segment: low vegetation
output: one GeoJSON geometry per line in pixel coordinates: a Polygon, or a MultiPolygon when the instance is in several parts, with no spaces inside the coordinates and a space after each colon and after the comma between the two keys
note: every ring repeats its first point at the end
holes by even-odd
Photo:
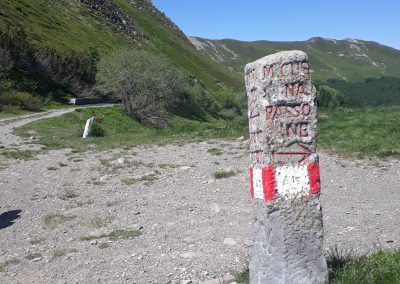
{"type": "Polygon", "coordinates": [[[318,144],[321,148],[331,150],[337,151],[344,154],[351,155],[356,154],[359,159],[368,156],[389,157],[400,157],[400,126],[398,122],[400,118],[400,107],[376,107],[374,108],[360,108],[335,110],[321,109],[319,113],[319,137],[318,144]]]}
{"type": "MultiPolygon", "coordinates": [[[[1,151],[0,149],[0,155],[1,155],[9,159],[24,160],[28,160],[33,159],[36,154],[38,153],[37,151],[21,150],[5,150],[1,151]]],[[[28,133],[27,135],[29,135],[28,133]]]]}
{"type": "Polygon", "coordinates": [[[214,176],[217,180],[218,179],[228,178],[236,175],[237,173],[236,171],[230,170],[228,171],[219,171],[215,173],[214,172],[214,176]]]}
{"type": "Polygon", "coordinates": [[[49,149],[71,148],[77,151],[84,151],[95,145],[98,150],[102,149],[132,147],[148,143],[153,143],[160,144],[172,142],[206,139],[211,138],[236,138],[247,134],[247,120],[238,118],[232,121],[228,121],[217,119],[212,119],[208,122],[187,119],[177,116],[169,116],[169,122],[171,127],[162,130],[158,130],[151,127],[146,127],[122,112],[121,106],[116,106],[111,108],[101,108],[79,109],[75,112],[69,113],[59,117],[41,120],[27,125],[17,129],[16,133],[25,137],[30,137],[30,131],[34,130],[40,138],[38,142],[44,145],[49,149]],[[82,133],[86,120],[93,116],[100,118],[98,122],[106,132],[105,137],[89,137],[85,139],[81,138],[82,133]]]}
{"type": "Polygon", "coordinates": [[[14,265],[16,265],[20,263],[20,260],[16,258],[12,258],[12,259],[1,262],[0,263],[0,272],[5,272],[7,268],[8,267],[14,265]]]}
{"type": "Polygon", "coordinates": [[[352,257],[348,258],[344,265],[331,270],[330,273],[330,282],[333,284],[371,283],[388,284],[400,283],[400,250],[392,252],[380,251],[372,255],[357,257],[352,257]]]}
{"type": "Polygon", "coordinates": [[[122,49],[118,50],[101,60],[99,64],[99,71],[97,75],[97,80],[99,88],[104,92],[117,94],[122,100],[124,105],[124,109],[127,114],[145,125],[161,128],[167,127],[167,110],[173,108],[176,101],[176,94],[179,93],[183,86],[183,76],[179,70],[165,57],[160,55],[154,55],[148,52],[143,51],[122,49]]]}
{"type": "Polygon", "coordinates": [[[79,252],[78,251],[77,249],[58,249],[54,251],[53,251],[51,260],[54,260],[58,258],[66,256],[67,254],[79,252]]]}
{"type": "Polygon", "coordinates": [[[38,238],[34,238],[30,240],[30,244],[32,245],[36,245],[41,243],[46,239],[42,237],[36,237],[38,238]]]}
{"type": "Polygon", "coordinates": [[[43,257],[42,256],[42,254],[38,253],[31,253],[27,255],[26,254],[25,259],[29,260],[33,260],[39,258],[43,257]]]}
{"type": "Polygon", "coordinates": [[[223,154],[222,150],[217,148],[210,148],[212,149],[208,149],[207,152],[208,153],[212,155],[214,155],[218,156],[223,154]]]}
{"type": "Polygon", "coordinates": [[[97,229],[101,228],[106,227],[114,220],[114,217],[110,216],[108,216],[103,218],[99,217],[96,217],[90,220],[90,224],[93,228],[97,228],[97,229]]]}
{"type": "MultiPolygon", "coordinates": [[[[356,283],[385,284],[389,284],[400,283],[400,250],[390,252],[381,250],[371,255],[358,256],[347,255],[344,257],[335,254],[333,259],[328,256],[329,278],[329,283],[336,284],[352,284],[356,283]]],[[[243,271],[237,274],[235,280],[239,283],[249,283],[249,270],[247,266],[243,271]]]]}
{"type": "Polygon", "coordinates": [[[61,215],[63,214],[50,213],[52,214],[47,214],[44,219],[44,222],[46,226],[52,229],[56,228],[57,226],[66,222],[72,221],[72,220],[76,219],[76,216],[72,215],[73,216],[61,215]]]}
{"type": "Polygon", "coordinates": [[[72,190],[66,190],[66,191],[62,193],[59,197],[61,200],[66,200],[64,201],[75,198],[79,196],[77,193],[72,190]]]}
{"type": "Polygon", "coordinates": [[[89,241],[97,239],[104,238],[108,237],[111,241],[124,240],[131,239],[137,237],[141,235],[141,232],[137,230],[114,230],[114,231],[95,236],[84,236],[80,238],[83,241],[89,241]]]}
{"type": "MultiPolygon", "coordinates": [[[[72,148],[79,152],[86,150],[94,145],[99,149],[120,148],[127,148],[149,143],[161,144],[175,142],[192,141],[216,138],[234,139],[241,136],[248,137],[247,117],[239,117],[231,122],[216,119],[206,122],[191,120],[176,116],[169,116],[171,127],[166,129],[160,130],[144,126],[122,113],[120,105],[110,108],[80,109],[74,112],[55,118],[38,121],[17,129],[16,133],[26,137],[30,136],[30,131],[34,130],[40,138],[38,142],[45,145],[49,149],[72,148]],[[81,139],[81,132],[87,118],[93,116],[100,117],[99,123],[105,130],[107,134],[103,137],[90,137],[85,139],[81,139]]],[[[335,109],[319,108],[319,135],[318,146],[323,149],[349,155],[356,153],[357,157],[361,158],[369,156],[388,157],[400,157],[400,127],[398,123],[400,119],[400,107],[375,107],[373,108],[357,108],[353,109],[345,108],[335,109]]],[[[29,159],[33,157],[32,151],[3,151],[2,155],[10,158],[29,159]]],[[[222,150],[218,148],[211,148],[207,152],[212,155],[222,155],[222,150]]],[[[77,162],[81,160],[73,158],[77,162]]]]}

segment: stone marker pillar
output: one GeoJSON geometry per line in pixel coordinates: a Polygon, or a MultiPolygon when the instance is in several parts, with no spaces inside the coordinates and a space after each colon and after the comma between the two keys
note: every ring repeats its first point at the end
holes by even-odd
{"type": "Polygon", "coordinates": [[[301,51],[284,51],[260,59],[245,66],[245,79],[248,98],[248,106],[251,160],[250,174],[252,203],[254,220],[253,229],[253,246],[250,263],[250,283],[326,283],[328,277],[326,260],[323,253],[323,233],[322,212],[319,199],[320,181],[318,158],[316,153],[317,121],[316,92],[312,84],[307,54],[301,51]]]}

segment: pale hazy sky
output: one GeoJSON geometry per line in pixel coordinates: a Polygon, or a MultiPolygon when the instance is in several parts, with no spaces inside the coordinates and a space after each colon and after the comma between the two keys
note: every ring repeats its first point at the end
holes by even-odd
{"type": "Polygon", "coordinates": [[[169,0],[153,0],[153,2],[160,10],[164,12],[188,35],[196,36],[213,39],[231,38],[245,41],[258,40],[288,41],[305,40],[315,36],[338,39],[353,38],[376,41],[400,50],[400,0],[280,0],[169,0]]]}

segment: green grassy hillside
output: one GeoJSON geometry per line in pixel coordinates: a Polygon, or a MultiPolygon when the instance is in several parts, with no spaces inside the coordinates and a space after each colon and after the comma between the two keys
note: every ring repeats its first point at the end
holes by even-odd
{"type": "Polygon", "coordinates": [[[48,0],[1,0],[0,5],[0,28],[15,27],[24,29],[35,46],[46,48],[51,48],[63,54],[68,54],[73,51],[80,52],[96,47],[102,57],[111,51],[121,47],[127,47],[151,50],[165,55],[171,59],[173,63],[187,74],[199,79],[210,89],[216,90],[222,86],[229,88],[240,89],[242,85],[242,79],[240,75],[216,63],[197,51],[190,43],[179,29],[147,0],[132,1],[128,0],[60,0],[56,1],[48,0]]]}
{"type": "Polygon", "coordinates": [[[374,42],[351,39],[339,40],[335,40],[320,38],[313,38],[306,41],[290,42],[257,41],[251,42],[246,42],[228,39],[220,40],[210,40],[190,37],[192,43],[202,52],[208,55],[214,60],[221,63],[235,71],[242,73],[245,64],[262,57],[279,51],[297,49],[302,50],[308,54],[313,72],[313,78],[320,81],[325,81],[329,79],[338,79],[348,81],[359,82],[372,77],[390,76],[400,78],[400,51],[374,42]]]}

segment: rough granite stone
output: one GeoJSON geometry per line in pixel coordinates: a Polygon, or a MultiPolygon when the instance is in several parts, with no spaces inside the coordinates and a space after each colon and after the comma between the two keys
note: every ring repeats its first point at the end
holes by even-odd
{"type": "Polygon", "coordinates": [[[322,211],[319,199],[319,169],[313,185],[311,180],[310,165],[318,168],[318,157],[316,153],[317,131],[317,112],[315,94],[315,88],[312,83],[307,55],[301,51],[284,51],[260,59],[245,66],[246,89],[248,94],[251,165],[251,180],[255,171],[270,167],[274,170],[272,179],[263,173],[258,179],[252,180],[252,187],[265,188],[253,194],[253,246],[250,263],[250,283],[326,283],[328,277],[326,260],[323,254],[323,232],[322,211]],[[265,191],[268,183],[273,184],[274,190],[267,199],[265,191]]]}

